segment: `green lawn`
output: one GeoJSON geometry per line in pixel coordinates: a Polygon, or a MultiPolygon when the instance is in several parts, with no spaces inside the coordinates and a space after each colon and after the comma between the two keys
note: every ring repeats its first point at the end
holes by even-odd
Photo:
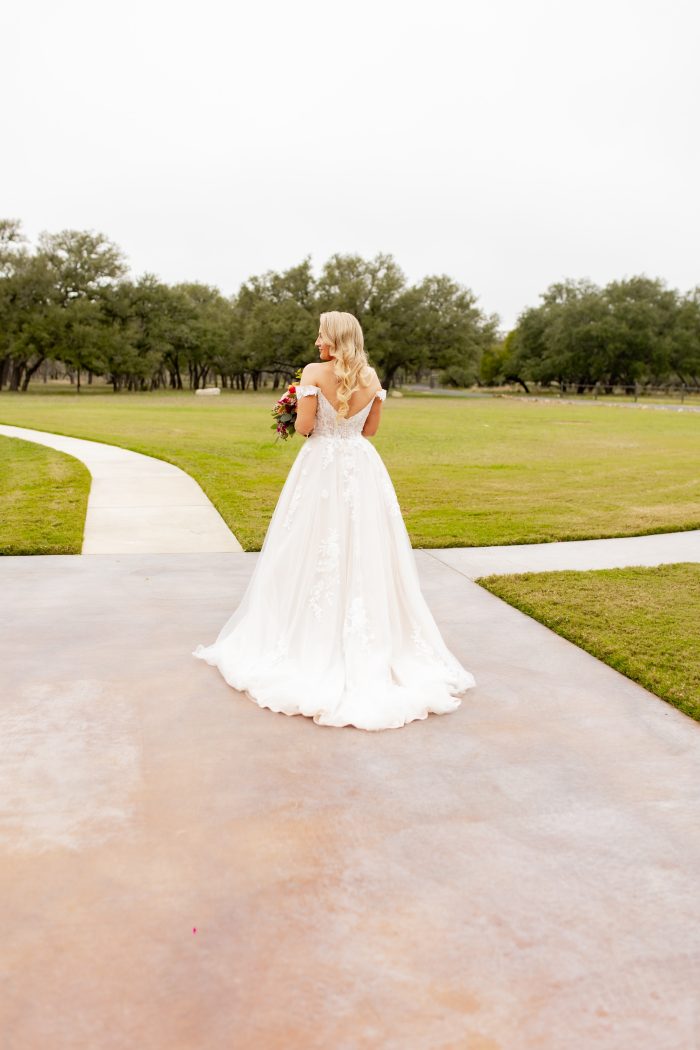
{"type": "Polygon", "coordinates": [[[482,577],[476,581],[493,593],[621,672],[700,722],[700,563],[680,563],[650,568],[644,567],[589,571],[563,571],[482,577]]]}
{"type": "Polygon", "coordinates": [[[81,550],[84,524],[91,479],[88,469],[78,459],[34,443],[0,436],[0,492],[2,496],[0,519],[0,553],[10,555],[39,554],[79,554],[81,550]]]}
{"type": "MultiPolygon", "coordinates": [[[[538,405],[500,399],[413,397],[385,401],[381,429],[373,440],[393,479],[414,547],[434,547],[524,543],[650,533],[700,527],[700,487],[696,452],[700,435],[700,415],[668,412],[606,411],[594,406],[538,405]]],[[[213,399],[196,398],[192,393],[119,394],[87,388],[79,397],[72,392],[0,393],[0,421],[118,444],[173,462],[197,479],[247,551],[259,549],[286,474],[302,443],[297,436],[287,444],[275,443],[269,413],[276,394],[227,392],[213,399]]]]}

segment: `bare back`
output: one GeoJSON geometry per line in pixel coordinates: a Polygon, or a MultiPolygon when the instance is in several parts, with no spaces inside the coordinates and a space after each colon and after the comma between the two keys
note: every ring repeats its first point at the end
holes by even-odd
{"type": "MultiPolygon", "coordinates": [[[[330,404],[337,410],[338,406],[337,392],[339,384],[331,366],[319,363],[314,365],[314,377],[313,382],[319,387],[330,404]]],[[[376,395],[381,386],[375,370],[372,369],[372,379],[367,387],[360,386],[353,391],[348,403],[348,418],[360,412],[376,395]]]]}

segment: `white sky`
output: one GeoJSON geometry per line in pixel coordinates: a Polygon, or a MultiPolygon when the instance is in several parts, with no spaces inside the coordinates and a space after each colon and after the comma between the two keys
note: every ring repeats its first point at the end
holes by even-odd
{"type": "Polygon", "coordinates": [[[498,313],[505,328],[556,279],[588,277],[599,283],[644,272],[684,291],[700,283],[699,5],[693,0],[421,0],[231,2],[154,0],[106,5],[78,0],[59,3],[27,0],[2,16],[0,215],[21,219],[27,236],[69,228],[100,230],[123,249],[136,276],[150,270],[167,282],[198,279],[231,294],[251,274],[294,266],[310,253],[316,272],[333,252],[392,253],[411,282],[431,273],[446,273],[474,290],[484,310],[498,313]]]}

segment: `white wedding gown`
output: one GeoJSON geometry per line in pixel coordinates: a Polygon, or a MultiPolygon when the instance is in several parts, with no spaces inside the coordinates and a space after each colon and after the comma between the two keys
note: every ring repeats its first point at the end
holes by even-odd
{"type": "Polygon", "coordinates": [[[290,715],[305,714],[321,725],[377,730],[397,728],[429,714],[453,712],[462,703],[458,696],[477,683],[448,649],[421,591],[415,558],[390,476],[376,448],[361,432],[374,400],[347,419],[336,419],[336,411],[317,386],[297,386],[297,397],[318,395],[316,424],[293,462],[275,508],[259,555],[241,602],[210,646],[198,645],[193,655],[217,667],[228,684],[263,707],[290,715]]]}

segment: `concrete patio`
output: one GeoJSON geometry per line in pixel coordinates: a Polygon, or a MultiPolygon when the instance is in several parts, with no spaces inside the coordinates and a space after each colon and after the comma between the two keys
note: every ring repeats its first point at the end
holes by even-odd
{"type": "Polygon", "coordinates": [[[422,586],[448,644],[478,679],[457,712],[382,733],[330,728],[260,709],[190,655],[195,643],[211,638],[240,598],[257,554],[135,555],[3,558],[2,795],[3,994],[0,1015],[3,1048],[185,1050],[352,1050],[369,1047],[385,1050],[688,1050],[700,1046],[700,725],[471,582],[432,552],[416,551],[422,586]]]}

